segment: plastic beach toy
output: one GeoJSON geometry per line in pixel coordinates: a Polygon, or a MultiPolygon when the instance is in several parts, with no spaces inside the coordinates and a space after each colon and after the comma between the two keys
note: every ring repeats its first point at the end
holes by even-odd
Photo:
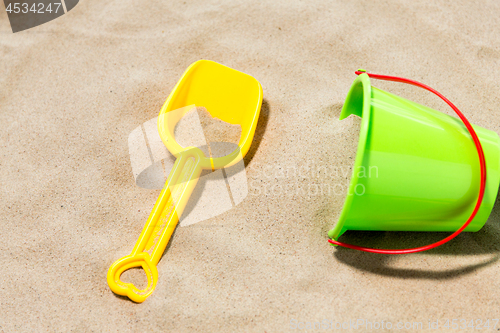
{"type": "Polygon", "coordinates": [[[136,302],[143,302],[155,289],[158,278],[157,265],[166,247],[179,219],[203,169],[213,170],[232,166],[241,160],[249,150],[253,137],[261,108],[263,93],[260,83],[251,76],[211,61],[201,60],[192,64],[185,72],[162,107],[158,120],[158,128],[161,139],[168,149],[177,159],[168,177],[166,185],[162,191],[131,254],[116,261],[109,269],[107,276],[108,285],[114,293],[126,296],[136,302]],[[241,137],[237,149],[226,156],[214,158],[205,156],[198,147],[182,147],[175,140],[174,131],[176,123],[195,105],[205,107],[211,116],[232,124],[239,124],[241,128],[241,137]],[[120,277],[123,272],[134,267],[143,267],[148,281],[147,287],[141,290],[130,283],[121,282],[120,277]]]}
{"type": "Polygon", "coordinates": [[[362,117],[359,142],[348,195],[338,222],[333,229],[329,231],[330,243],[369,252],[395,254],[418,252],[439,246],[455,237],[462,231],[479,231],[485,223],[494,205],[499,188],[500,174],[500,139],[497,133],[477,126],[472,126],[463,115],[449,100],[433,89],[416,81],[395,77],[365,73],[359,69],[358,77],[351,86],[340,116],[341,120],[352,114],[362,117]],[[408,231],[455,231],[440,242],[418,248],[395,250],[373,249],[339,242],[338,238],[347,230],[408,231]],[[460,119],[455,118],[374,87],[369,83],[371,78],[407,83],[421,87],[438,95],[457,113],[460,119]]]}

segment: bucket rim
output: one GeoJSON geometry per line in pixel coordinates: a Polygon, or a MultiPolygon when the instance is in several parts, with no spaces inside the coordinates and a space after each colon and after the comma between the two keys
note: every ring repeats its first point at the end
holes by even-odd
{"type": "Polygon", "coordinates": [[[361,118],[360,130],[357,151],[349,187],[347,195],[339,218],[333,229],[328,232],[328,236],[332,239],[337,240],[347,229],[344,228],[347,216],[351,207],[357,185],[359,180],[357,171],[361,166],[364,158],[367,141],[371,115],[371,84],[369,76],[365,73],[358,76],[354,81],[351,86],[348,93],[340,115],[339,120],[343,120],[352,114],[355,114],[361,118]],[[359,100],[358,94],[360,89],[362,89],[362,106],[361,111],[350,105],[356,102],[356,98],[359,100]]]}

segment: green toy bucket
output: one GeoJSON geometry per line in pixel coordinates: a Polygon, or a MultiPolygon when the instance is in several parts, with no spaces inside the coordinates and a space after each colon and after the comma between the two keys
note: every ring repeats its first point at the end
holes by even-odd
{"type": "MultiPolygon", "coordinates": [[[[352,114],[362,117],[358,148],[348,193],[339,220],[333,229],[328,232],[329,237],[336,241],[346,230],[401,231],[457,231],[470,216],[478,199],[480,170],[477,151],[467,129],[462,122],[458,119],[371,86],[368,74],[362,74],[353,82],[340,115],[341,120],[352,114]]],[[[486,163],[487,176],[483,201],[476,215],[464,231],[474,232],[480,230],[487,220],[494,205],[499,188],[500,176],[500,139],[498,133],[473,125],[483,149],[486,163]]]]}

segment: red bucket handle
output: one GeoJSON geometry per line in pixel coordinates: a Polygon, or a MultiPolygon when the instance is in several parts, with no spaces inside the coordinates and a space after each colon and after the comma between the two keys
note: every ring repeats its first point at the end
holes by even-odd
{"type": "Polygon", "coordinates": [[[371,78],[375,79],[398,82],[410,84],[427,90],[433,93],[439,97],[444,101],[452,108],[462,121],[466,127],[472,138],[476,147],[479,159],[481,173],[480,178],[480,187],[477,202],[473,211],[467,221],[463,224],[461,228],[442,240],[428,245],[414,248],[404,249],[379,249],[363,247],[345,243],[330,239],[328,240],[331,244],[362,251],[374,253],[389,254],[406,254],[426,251],[435,248],[448,242],[457,236],[467,227],[477,214],[483,200],[486,183],[486,167],[485,158],[482,146],[476,133],[468,120],[456,106],[439,92],[428,86],[419,82],[412,80],[398,77],[366,73],[367,72],[361,69],[355,72],[358,75],[365,73],[371,78]]]}

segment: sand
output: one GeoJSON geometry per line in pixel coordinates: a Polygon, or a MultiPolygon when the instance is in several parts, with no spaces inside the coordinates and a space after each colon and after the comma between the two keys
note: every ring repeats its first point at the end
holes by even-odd
{"type": "MultiPolygon", "coordinates": [[[[352,117],[339,122],[338,115],[357,68],[416,79],[436,88],[460,107],[473,123],[499,133],[500,13],[498,2],[474,4],[468,1],[301,1],[235,1],[149,2],[84,0],[64,16],[36,28],[12,35],[4,9],[0,3],[0,150],[1,217],[0,332],[41,331],[293,332],[293,322],[365,320],[391,322],[423,322],[450,319],[498,319],[500,300],[499,264],[500,204],[496,206],[486,226],[478,233],[461,235],[451,243],[428,253],[392,257],[329,247],[326,233],[337,221],[346,193],[321,194],[314,185],[346,186],[356,150],[359,120],[352,117]],[[264,100],[254,142],[245,159],[250,194],[239,205],[217,217],[177,230],[158,267],[160,281],[153,295],[140,305],[111,293],[106,282],[107,269],[117,259],[130,253],[160,191],[140,188],[135,183],[128,150],[128,135],[137,127],[158,115],[160,108],[186,68],[197,59],[210,59],[255,76],[263,86],[264,100]]],[[[439,233],[413,233],[351,232],[343,240],[370,246],[399,247],[423,245],[445,236],[439,233]]],[[[377,82],[373,85],[449,113],[443,102],[416,88],[394,83],[377,82]]]]}

